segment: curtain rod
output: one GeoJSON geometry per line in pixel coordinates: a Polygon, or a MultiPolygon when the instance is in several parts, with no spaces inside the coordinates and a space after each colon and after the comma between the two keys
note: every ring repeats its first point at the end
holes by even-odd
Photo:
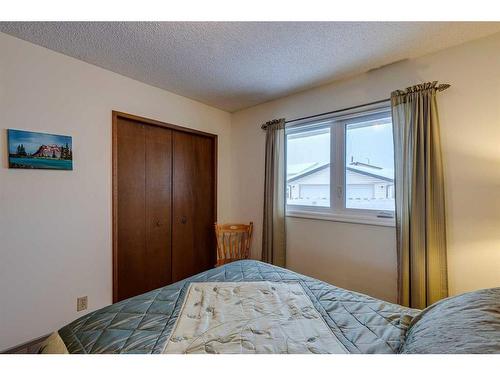
{"type": "Polygon", "coordinates": [[[383,100],[379,100],[372,102],[368,103],[349,107],[341,109],[331,111],[318,114],[299,118],[294,119],[286,121],[285,123],[289,123],[294,122],[305,120],[317,117],[325,116],[326,115],[333,114],[363,107],[382,103],[389,101],[391,100],[389,99],[381,99],[383,100]]]}
{"type": "MultiPolygon", "coordinates": [[[[285,124],[314,118],[337,113],[355,109],[367,106],[383,103],[392,100],[389,98],[385,99],[379,100],[364,104],[362,104],[341,109],[331,111],[318,114],[294,119],[285,121],[285,124]]],[[[448,84],[441,84],[437,87],[437,91],[444,91],[451,86],[448,84]]],[[[267,123],[261,125],[262,130],[267,128],[267,123]]]]}

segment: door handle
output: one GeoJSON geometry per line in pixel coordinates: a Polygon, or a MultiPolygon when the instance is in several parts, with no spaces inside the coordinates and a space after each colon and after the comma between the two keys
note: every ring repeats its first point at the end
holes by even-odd
{"type": "Polygon", "coordinates": [[[156,227],[160,227],[161,225],[160,220],[158,219],[155,220],[155,225],[156,227]]]}
{"type": "Polygon", "coordinates": [[[187,222],[187,218],[186,216],[182,216],[180,221],[181,221],[182,224],[186,224],[187,222]]]}

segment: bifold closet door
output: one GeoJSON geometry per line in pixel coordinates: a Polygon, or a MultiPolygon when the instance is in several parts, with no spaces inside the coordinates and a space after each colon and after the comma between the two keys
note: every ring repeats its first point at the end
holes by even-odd
{"type": "Polygon", "coordinates": [[[151,126],[146,126],[146,176],[145,180],[146,188],[146,265],[147,273],[144,275],[147,283],[147,290],[155,289],[171,283],[172,270],[171,255],[171,240],[172,228],[171,224],[172,206],[172,130],[151,126]]]}
{"type": "Polygon", "coordinates": [[[116,188],[116,207],[115,270],[115,302],[169,284],[171,280],[171,217],[172,155],[172,130],[148,125],[120,117],[116,121],[116,174],[115,178],[116,188]]]}
{"type": "Polygon", "coordinates": [[[215,263],[215,237],[214,233],[215,211],[215,181],[216,177],[215,162],[216,143],[214,138],[177,131],[173,131],[173,186],[172,261],[174,266],[172,270],[172,281],[174,282],[214,267],[215,263]]]}

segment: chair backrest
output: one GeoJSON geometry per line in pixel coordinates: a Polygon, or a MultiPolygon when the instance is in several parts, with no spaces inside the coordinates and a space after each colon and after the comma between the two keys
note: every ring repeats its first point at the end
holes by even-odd
{"type": "Polygon", "coordinates": [[[217,262],[216,266],[218,266],[229,263],[236,260],[247,259],[249,258],[251,240],[253,229],[253,224],[251,221],[249,225],[243,224],[215,224],[215,230],[217,242],[217,262]]]}

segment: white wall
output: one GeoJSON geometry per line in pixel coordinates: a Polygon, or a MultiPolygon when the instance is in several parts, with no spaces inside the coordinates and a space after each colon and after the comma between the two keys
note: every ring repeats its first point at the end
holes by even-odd
{"type": "MultiPolygon", "coordinates": [[[[436,80],[449,83],[453,86],[439,96],[439,101],[445,170],[448,217],[448,256],[450,293],[455,294],[481,288],[500,286],[500,33],[489,37],[471,42],[420,58],[404,62],[237,112],[232,116],[233,172],[234,192],[243,192],[233,195],[233,215],[235,220],[248,221],[253,220],[255,224],[255,240],[253,244],[253,257],[260,258],[264,159],[264,134],[260,127],[261,122],[281,117],[291,119],[365,103],[389,97],[391,91],[422,82],[436,80]]],[[[290,218],[287,221],[288,267],[338,285],[392,301],[396,299],[396,262],[394,228],[290,218]]]]}
{"type": "Polygon", "coordinates": [[[0,139],[1,160],[0,173],[0,351],[55,330],[83,314],[112,302],[111,203],[111,110],[117,110],[218,134],[219,167],[218,202],[219,218],[223,221],[230,209],[228,178],[230,171],[230,114],[141,83],[0,33],[0,114],[1,118],[0,139]],[[74,171],[18,170],[7,168],[6,128],[13,128],[69,135],[73,136],[74,171]],[[84,295],[89,296],[89,310],[76,314],[76,297],[84,295]]]}

